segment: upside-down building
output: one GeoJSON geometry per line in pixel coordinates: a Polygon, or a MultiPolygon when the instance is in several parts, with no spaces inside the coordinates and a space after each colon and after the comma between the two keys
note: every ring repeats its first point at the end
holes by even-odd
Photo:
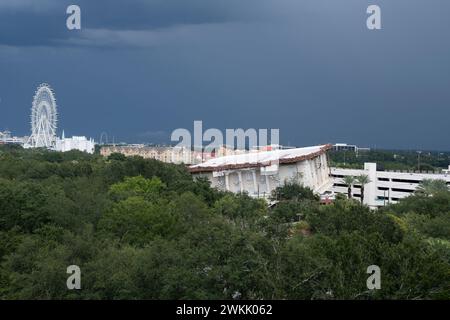
{"type": "Polygon", "coordinates": [[[205,177],[211,182],[211,186],[224,191],[230,191],[236,193],[245,192],[254,197],[268,197],[274,189],[288,182],[294,182],[310,188],[319,194],[325,192],[332,184],[328,162],[327,151],[333,147],[330,145],[319,145],[310,147],[289,149],[279,149],[270,151],[258,152],[254,152],[243,154],[220,157],[212,159],[200,164],[190,166],[189,171],[196,177],[205,177]]]}

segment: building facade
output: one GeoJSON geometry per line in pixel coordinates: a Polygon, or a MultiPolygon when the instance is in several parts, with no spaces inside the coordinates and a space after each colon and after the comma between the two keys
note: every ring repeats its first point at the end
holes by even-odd
{"type": "Polygon", "coordinates": [[[77,150],[88,153],[93,154],[95,150],[95,143],[93,139],[89,139],[89,141],[86,137],[82,136],[74,136],[71,138],[65,138],[64,133],[61,139],[58,138],[56,141],[56,146],[55,151],[64,152],[70,151],[73,150],[77,150]]]}
{"type": "MultiPolygon", "coordinates": [[[[386,205],[390,203],[396,203],[401,199],[411,195],[416,191],[420,183],[426,179],[436,179],[445,180],[450,187],[450,176],[449,172],[450,168],[441,172],[421,172],[377,171],[377,167],[376,163],[365,163],[363,170],[331,168],[331,176],[333,180],[333,186],[329,191],[347,195],[348,187],[344,182],[344,176],[358,176],[362,174],[369,176],[371,182],[364,186],[364,203],[372,208],[378,208],[386,205]]],[[[361,199],[361,187],[356,182],[352,190],[352,196],[357,199],[361,199]]]]}
{"type": "Polygon", "coordinates": [[[344,143],[335,143],[337,144],[333,145],[333,150],[336,151],[348,151],[357,153],[360,151],[370,151],[370,148],[365,148],[359,147],[355,145],[351,145],[344,143]]]}
{"type": "Polygon", "coordinates": [[[224,191],[229,191],[235,193],[240,193],[245,192],[254,197],[268,197],[274,189],[288,182],[295,182],[310,188],[319,194],[331,187],[330,170],[326,152],[331,148],[331,144],[312,147],[249,153],[216,158],[197,165],[190,166],[189,171],[196,177],[205,177],[211,182],[211,186],[224,191]]]}
{"type": "Polygon", "coordinates": [[[9,131],[2,131],[4,132],[0,132],[0,144],[14,144],[23,145],[25,141],[26,141],[28,137],[20,137],[12,136],[11,132],[9,131]]]}
{"type": "Polygon", "coordinates": [[[100,150],[100,154],[106,157],[114,153],[119,153],[128,156],[140,156],[147,159],[155,159],[166,163],[183,164],[189,165],[202,163],[206,161],[220,157],[232,155],[245,154],[249,152],[245,150],[234,150],[226,146],[222,146],[211,152],[194,150],[184,147],[172,147],[166,146],[162,147],[158,146],[147,146],[137,144],[139,145],[124,145],[102,146],[100,150]]]}
{"type": "Polygon", "coordinates": [[[126,156],[140,156],[146,159],[154,159],[162,162],[169,163],[180,164],[184,163],[187,164],[191,164],[195,161],[195,157],[199,158],[198,161],[201,162],[201,156],[193,154],[189,149],[182,147],[157,147],[141,145],[124,145],[122,146],[102,146],[100,150],[100,155],[107,157],[114,153],[118,153],[122,154],[126,156]]]}

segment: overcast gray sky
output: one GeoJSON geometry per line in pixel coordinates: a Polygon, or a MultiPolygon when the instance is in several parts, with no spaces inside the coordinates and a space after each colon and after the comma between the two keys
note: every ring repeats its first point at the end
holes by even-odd
{"type": "Polygon", "coordinates": [[[131,0],[124,1],[109,0],[0,0],[0,130],[9,129],[20,135],[28,134],[31,103],[35,88],[42,82],[47,82],[55,89],[59,110],[59,131],[65,130],[67,135],[88,135],[98,140],[103,130],[118,141],[139,142],[160,142],[169,140],[171,132],[177,128],[192,129],[194,120],[203,120],[204,128],[280,128],[281,143],[301,146],[331,142],[346,142],[371,147],[450,150],[450,1],[446,0],[131,0]],[[82,31],[69,31],[66,27],[66,7],[72,3],[80,5],[82,12],[82,31]],[[366,10],[369,4],[378,4],[382,10],[382,31],[369,31],[366,27],[366,10]]]}

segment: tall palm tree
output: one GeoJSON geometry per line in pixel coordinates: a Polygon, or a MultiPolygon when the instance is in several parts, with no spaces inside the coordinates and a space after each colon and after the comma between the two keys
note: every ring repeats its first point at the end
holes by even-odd
{"type": "Polygon", "coordinates": [[[361,186],[361,204],[363,204],[364,200],[364,191],[365,185],[371,182],[371,181],[368,175],[362,174],[357,177],[356,178],[356,182],[360,184],[361,186]]]}
{"type": "Polygon", "coordinates": [[[344,179],[344,183],[347,185],[348,189],[348,199],[351,199],[352,197],[352,188],[355,181],[355,177],[353,176],[345,176],[344,179]]]}

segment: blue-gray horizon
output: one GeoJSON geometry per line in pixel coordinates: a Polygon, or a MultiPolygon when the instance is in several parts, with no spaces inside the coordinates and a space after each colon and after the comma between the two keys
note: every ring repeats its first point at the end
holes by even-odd
{"type": "Polygon", "coordinates": [[[66,134],[90,136],[98,140],[102,132],[107,132],[110,139],[135,143],[169,143],[171,131],[180,128],[192,129],[194,120],[202,120],[206,128],[255,128],[280,129],[280,143],[287,145],[303,146],[339,142],[346,142],[370,148],[450,151],[450,37],[449,2],[444,0],[338,0],[215,0],[129,0],[126,5],[119,0],[75,1],[82,11],[82,30],[66,29],[66,8],[74,1],[62,0],[0,0],[0,131],[8,129],[19,135],[28,135],[31,103],[36,87],[43,82],[49,83],[55,91],[59,115],[59,132],[65,129],[66,134]],[[382,10],[382,30],[367,30],[367,6],[378,4],[382,10]]]}

